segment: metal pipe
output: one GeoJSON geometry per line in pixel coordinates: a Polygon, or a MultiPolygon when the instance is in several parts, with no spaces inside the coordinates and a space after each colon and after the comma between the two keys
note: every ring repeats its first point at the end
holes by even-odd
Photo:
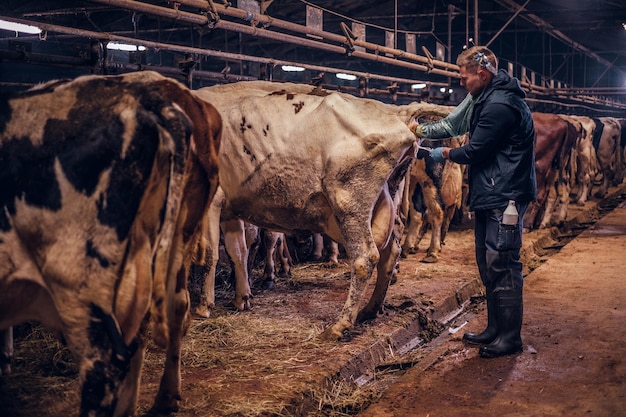
{"type": "Polygon", "coordinates": [[[398,50],[397,49],[398,27],[398,0],[395,0],[394,5],[394,49],[398,50]]]}
{"type": "MultiPolygon", "coordinates": [[[[295,44],[342,54],[346,53],[346,49],[339,46],[331,45],[316,41],[297,37],[292,35],[283,34],[252,26],[248,26],[222,20],[220,20],[215,24],[215,28],[219,28],[275,40],[280,41],[284,41],[295,44]]],[[[209,19],[205,16],[195,15],[191,13],[150,5],[132,0],[92,0],[97,2],[124,8],[135,11],[146,12],[159,16],[172,18],[193,24],[206,25],[209,19]]],[[[458,73],[434,68],[428,66],[392,59],[378,55],[359,51],[354,51],[351,55],[357,57],[378,62],[383,62],[392,65],[445,76],[458,77],[458,73]]],[[[254,16],[260,16],[260,15],[239,10],[239,12],[244,12],[249,19],[254,19],[254,16]]],[[[339,37],[343,40],[346,38],[339,37]]],[[[383,48],[393,50],[388,48],[383,48]]]]}
{"type": "MultiPolygon", "coordinates": [[[[447,56],[448,62],[451,62],[452,37],[452,25],[454,6],[450,4],[449,6],[448,4],[448,37],[447,52],[447,56]]],[[[448,78],[448,84],[451,84],[451,78],[448,78]]]]}
{"type": "Polygon", "coordinates": [[[339,72],[345,72],[370,79],[375,79],[392,82],[409,83],[423,82],[432,85],[438,85],[445,86],[445,83],[441,83],[381,75],[344,69],[302,63],[233,53],[184,46],[151,41],[121,36],[104,32],[97,32],[20,19],[7,16],[0,16],[1,19],[39,27],[43,30],[90,38],[134,44],[139,44],[151,48],[194,54],[201,56],[215,57],[226,60],[258,62],[266,64],[277,65],[287,65],[300,66],[312,70],[317,71],[338,73],[339,72]]]}
{"type": "MultiPolygon", "coordinates": [[[[554,38],[559,40],[567,45],[569,45],[573,48],[582,52],[586,55],[594,59],[598,62],[612,69],[624,77],[626,72],[622,70],[609,61],[603,58],[586,47],[574,41],[560,31],[555,29],[545,21],[532,13],[527,13],[520,16],[554,38]]],[[[514,11],[524,8],[521,6],[512,0],[493,0],[497,3],[514,11]]]]}
{"type": "Polygon", "coordinates": [[[526,1],[508,20],[499,30],[484,46],[488,48],[491,43],[496,39],[521,12],[530,1],[531,0],[526,0],[526,1]]]}
{"type": "Polygon", "coordinates": [[[93,1],[111,6],[132,10],[139,12],[168,18],[198,25],[206,25],[209,19],[205,16],[173,9],[161,7],[132,0],[95,0],[93,1]]]}
{"type": "Polygon", "coordinates": [[[480,0],[474,0],[474,43],[479,46],[479,25],[478,6],[478,1],[480,0]]]}
{"type": "MultiPolygon", "coordinates": [[[[107,63],[106,65],[107,69],[128,71],[147,70],[153,71],[172,77],[182,78],[187,76],[187,74],[178,69],[171,67],[166,67],[147,65],[142,65],[127,63],[107,63]]],[[[191,69],[188,74],[194,79],[225,80],[230,82],[245,81],[250,81],[257,80],[256,77],[233,74],[224,74],[217,72],[198,70],[191,69]]]]}
{"type": "MultiPolygon", "coordinates": [[[[250,12],[232,7],[215,4],[215,10],[220,14],[241,19],[250,22],[255,22],[265,27],[272,26],[302,34],[315,36],[330,41],[344,44],[346,40],[344,36],[273,18],[269,16],[250,12]]],[[[438,60],[430,60],[420,55],[408,53],[408,52],[356,39],[353,44],[376,52],[379,54],[388,54],[397,57],[401,57],[426,64],[430,64],[454,71],[458,71],[458,66],[438,60]]],[[[206,0],[177,0],[176,3],[205,10],[210,7],[206,0]]]]}

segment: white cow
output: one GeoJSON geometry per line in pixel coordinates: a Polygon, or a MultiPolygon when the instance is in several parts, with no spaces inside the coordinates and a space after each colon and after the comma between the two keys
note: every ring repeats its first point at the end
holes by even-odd
{"type": "Polygon", "coordinates": [[[214,302],[214,280],[219,234],[218,222],[221,216],[228,251],[235,262],[237,284],[234,304],[240,309],[248,308],[251,293],[247,278],[243,220],[274,230],[292,234],[304,231],[323,233],[343,245],[352,266],[350,287],[345,304],[336,322],[321,334],[325,339],[338,339],[358,321],[375,317],[381,307],[400,252],[398,231],[394,232],[397,203],[394,199],[403,191],[398,187],[415,153],[415,138],[407,126],[409,119],[423,111],[435,111],[439,106],[418,103],[400,107],[336,92],[332,93],[306,85],[288,84],[255,81],[203,88],[196,91],[197,96],[213,104],[221,114],[224,124],[224,134],[220,151],[220,187],[210,208],[209,236],[212,260],[197,313],[207,317],[214,302]],[[366,306],[359,310],[365,287],[375,267],[378,271],[376,288],[366,306]]]}

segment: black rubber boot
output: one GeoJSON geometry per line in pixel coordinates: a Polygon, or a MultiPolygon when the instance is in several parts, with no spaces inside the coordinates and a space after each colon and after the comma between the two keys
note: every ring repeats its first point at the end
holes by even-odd
{"type": "Polygon", "coordinates": [[[479,351],[480,356],[484,358],[492,358],[521,352],[523,348],[521,337],[521,331],[523,311],[522,289],[497,291],[496,296],[498,301],[497,312],[498,334],[496,338],[489,344],[482,346],[479,351]]]}
{"type": "Polygon", "coordinates": [[[497,299],[496,295],[493,291],[487,290],[486,298],[487,310],[487,318],[488,320],[486,329],[480,333],[473,333],[469,332],[464,334],[463,339],[467,342],[473,344],[488,344],[494,341],[497,335],[498,326],[497,319],[497,299]]]}

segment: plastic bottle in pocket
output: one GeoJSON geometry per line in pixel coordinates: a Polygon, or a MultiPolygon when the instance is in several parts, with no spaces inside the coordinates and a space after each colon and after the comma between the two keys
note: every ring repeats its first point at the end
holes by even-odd
{"type": "Polygon", "coordinates": [[[518,223],[518,212],[515,206],[515,201],[513,200],[509,200],[508,205],[504,211],[503,214],[502,224],[511,225],[517,225],[518,223]]]}

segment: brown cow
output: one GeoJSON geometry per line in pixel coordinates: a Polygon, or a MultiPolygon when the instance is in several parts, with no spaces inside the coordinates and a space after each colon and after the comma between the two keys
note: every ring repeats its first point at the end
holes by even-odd
{"type": "Polygon", "coordinates": [[[154,410],[168,412],[177,410],[181,395],[180,358],[181,352],[181,341],[186,329],[189,307],[189,295],[187,291],[187,282],[192,262],[201,265],[206,264],[206,253],[208,242],[204,233],[205,225],[208,221],[209,205],[218,189],[218,154],[222,132],[222,120],[215,107],[203,100],[199,99],[181,84],[174,80],[151,71],[144,71],[125,74],[121,76],[125,81],[145,83],[149,85],[181,108],[193,123],[191,146],[186,165],[182,204],[176,227],[175,239],[172,243],[176,254],[172,259],[168,293],[171,297],[168,314],[176,318],[169,330],[170,334],[167,352],[166,366],[154,406],[154,410]],[[184,327],[176,325],[183,322],[184,327]]]}
{"type": "Polygon", "coordinates": [[[529,230],[538,227],[546,227],[549,223],[558,199],[560,204],[559,221],[565,220],[567,213],[567,206],[569,202],[569,177],[571,170],[571,151],[577,136],[576,128],[558,115],[545,113],[533,112],[532,115],[536,133],[535,154],[535,161],[537,184],[537,199],[530,204],[524,218],[524,227],[529,230]]]}
{"type": "MultiPolygon", "coordinates": [[[[430,263],[437,263],[451,221],[457,209],[461,209],[462,199],[463,175],[464,167],[447,159],[444,163],[438,163],[428,156],[414,160],[407,176],[403,200],[403,208],[408,225],[405,240],[402,246],[402,257],[417,253],[417,247],[429,225],[431,230],[431,238],[427,253],[421,262],[430,263]]],[[[455,148],[461,146],[465,139],[466,135],[445,140],[445,146],[455,148]]]]}

